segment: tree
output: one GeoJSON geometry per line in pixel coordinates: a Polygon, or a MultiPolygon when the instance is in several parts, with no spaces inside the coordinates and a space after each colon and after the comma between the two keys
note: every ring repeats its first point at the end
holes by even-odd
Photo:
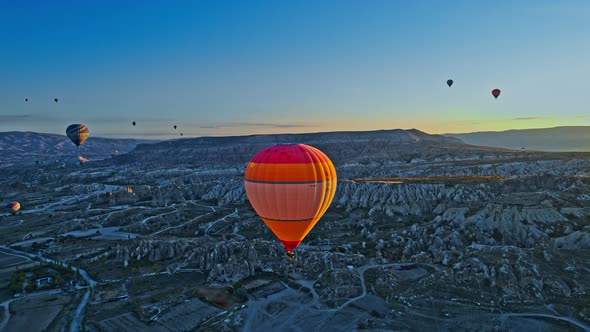
{"type": "Polygon", "coordinates": [[[160,267],[159,263],[154,263],[152,266],[152,271],[154,272],[158,272],[160,271],[160,267]]]}

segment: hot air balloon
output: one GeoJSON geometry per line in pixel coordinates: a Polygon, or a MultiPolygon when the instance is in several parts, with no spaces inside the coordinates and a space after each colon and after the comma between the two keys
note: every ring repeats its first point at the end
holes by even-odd
{"type": "Polygon", "coordinates": [[[28,98],[25,98],[25,102],[28,102],[28,98]]]}
{"type": "Polygon", "coordinates": [[[183,136],[183,133],[179,134],[182,136],[183,136]]]}
{"type": "Polygon", "coordinates": [[[493,95],[495,99],[497,99],[501,92],[501,90],[499,89],[493,89],[492,91],[492,95],[493,95]]]}
{"type": "Polygon", "coordinates": [[[89,134],[89,130],[86,125],[80,124],[73,124],[69,126],[68,126],[66,130],[67,137],[78,147],[88,138],[89,134]]]}
{"type": "Polygon", "coordinates": [[[54,98],[54,102],[58,103],[56,102],[58,102],[58,98],[54,98]]]}
{"type": "Polygon", "coordinates": [[[450,79],[448,81],[447,79],[447,84],[450,88],[453,84],[453,80],[451,79],[450,79]]]}
{"type": "Polygon", "coordinates": [[[14,215],[19,211],[21,206],[20,206],[19,202],[16,202],[16,201],[7,205],[6,207],[12,215],[14,215]]]}
{"type": "Polygon", "coordinates": [[[256,212],[270,229],[283,243],[290,257],[294,258],[293,251],[301,242],[325,213],[331,203],[336,191],[337,178],[335,169],[330,159],[321,151],[311,146],[302,144],[289,144],[269,147],[256,154],[248,165],[245,174],[245,186],[247,197],[256,212]]]}
{"type": "Polygon", "coordinates": [[[132,123],[133,126],[136,126],[136,122],[134,120],[132,123]]]}
{"type": "Polygon", "coordinates": [[[116,156],[118,154],[118,150],[114,150],[113,154],[114,153],[116,156]]]}
{"type": "Polygon", "coordinates": [[[173,126],[175,130],[177,129],[177,125],[175,125],[173,126]]]}

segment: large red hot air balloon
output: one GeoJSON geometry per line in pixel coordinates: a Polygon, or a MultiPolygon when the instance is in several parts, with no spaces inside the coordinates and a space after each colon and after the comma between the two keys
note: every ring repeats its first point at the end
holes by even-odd
{"type": "Polygon", "coordinates": [[[249,163],[245,173],[245,186],[247,197],[256,212],[276,236],[282,241],[290,256],[294,257],[292,252],[302,241],[324,214],[331,203],[335,194],[337,182],[336,170],[328,157],[321,151],[311,146],[302,144],[290,144],[269,147],[259,152],[249,163]]]}
{"type": "Polygon", "coordinates": [[[497,99],[501,92],[501,90],[499,89],[493,89],[492,91],[492,95],[493,95],[495,99],[497,99]]]}

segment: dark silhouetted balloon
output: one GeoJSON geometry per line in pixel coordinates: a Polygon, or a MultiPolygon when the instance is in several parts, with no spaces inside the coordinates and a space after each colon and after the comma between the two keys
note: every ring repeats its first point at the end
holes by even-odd
{"type": "Polygon", "coordinates": [[[177,125],[175,125],[173,126],[175,130],[177,129],[177,125]]]}
{"type": "Polygon", "coordinates": [[[25,98],[25,102],[28,102],[28,98],[25,98]]]}
{"type": "Polygon", "coordinates": [[[501,92],[501,90],[499,89],[494,89],[493,91],[492,89],[492,95],[495,96],[493,97],[497,99],[501,92]]]}
{"type": "Polygon", "coordinates": [[[66,130],[67,137],[78,147],[88,138],[89,134],[89,130],[86,125],[80,124],[73,124],[69,126],[68,126],[66,130]]]}
{"type": "Polygon", "coordinates": [[[181,133],[181,136],[183,136],[183,133],[181,133]]]}
{"type": "Polygon", "coordinates": [[[59,101],[58,98],[54,98],[54,102],[58,103],[57,102],[59,101]]]}
{"type": "Polygon", "coordinates": [[[136,126],[136,122],[134,120],[132,123],[133,126],[136,126]]]}
{"type": "Polygon", "coordinates": [[[447,84],[450,88],[453,84],[453,80],[451,79],[450,79],[448,81],[447,79],[447,84]]]}

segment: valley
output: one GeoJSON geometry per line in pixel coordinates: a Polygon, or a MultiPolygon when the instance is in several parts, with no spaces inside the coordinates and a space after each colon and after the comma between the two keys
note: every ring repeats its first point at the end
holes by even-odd
{"type": "Polygon", "coordinates": [[[18,199],[22,206],[20,213],[0,216],[0,281],[16,288],[1,293],[4,312],[0,326],[17,326],[20,315],[31,315],[34,307],[53,307],[44,314],[43,328],[57,331],[61,325],[71,330],[105,331],[168,330],[232,331],[285,330],[476,330],[486,326],[499,331],[526,328],[557,331],[590,330],[590,176],[590,155],[528,152],[525,159],[520,151],[474,147],[416,132],[392,131],[330,137],[322,134],[304,136],[305,140],[317,140],[336,165],[339,184],[330,209],[295,252],[296,261],[287,257],[283,246],[258,217],[247,200],[242,180],[247,161],[268,140],[281,141],[281,136],[208,139],[205,145],[200,139],[144,144],[127,154],[82,165],[72,164],[63,168],[27,166],[5,168],[0,183],[3,201],[18,199]],[[14,280],[17,270],[27,274],[37,267],[61,280],[44,289],[14,280]]]}

